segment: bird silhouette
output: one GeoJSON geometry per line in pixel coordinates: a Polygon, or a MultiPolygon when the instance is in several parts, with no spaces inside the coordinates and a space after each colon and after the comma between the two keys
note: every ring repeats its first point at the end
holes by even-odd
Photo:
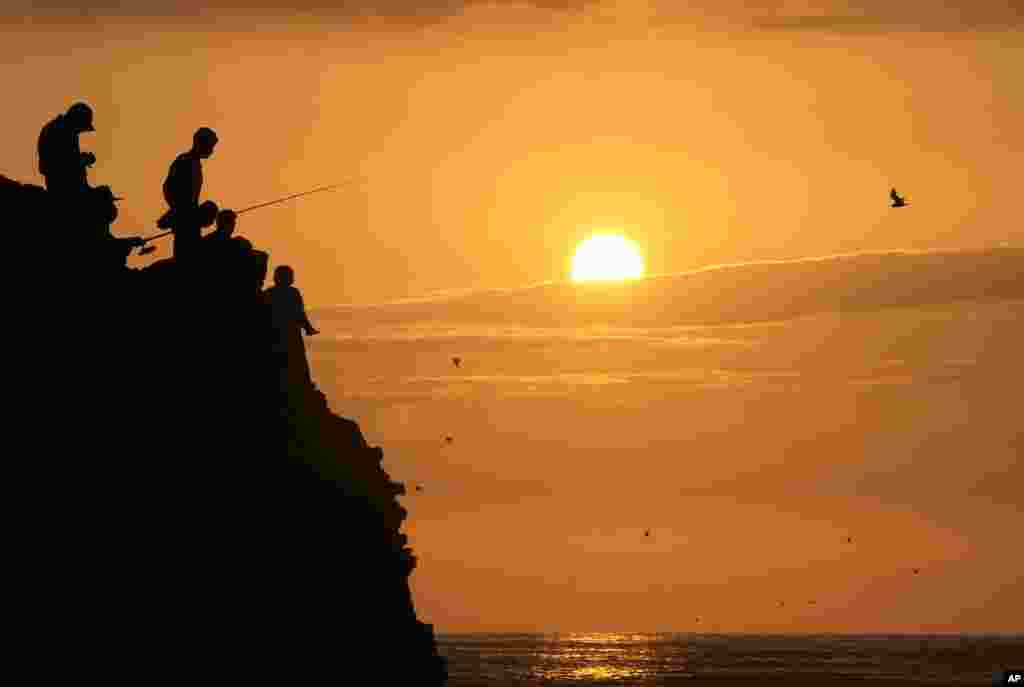
{"type": "Polygon", "coordinates": [[[415,489],[418,492],[422,492],[423,490],[423,489],[422,485],[417,485],[416,484],[415,489]]]}
{"type": "Polygon", "coordinates": [[[891,207],[895,208],[902,207],[906,205],[905,199],[898,194],[895,188],[892,188],[890,192],[890,197],[892,201],[891,207]]]}
{"type": "Polygon", "coordinates": [[[461,363],[461,358],[459,357],[454,357],[451,359],[455,367],[459,367],[461,363]]]}
{"type": "Polygon", "coordinates": [[[445,440],[447,443],[451,443],[453,441],[453,437],[451,436],[445,436],[445,440]]]}
{"type": "Polygon", "coordinates": [[[917,575],[919,573],[919,569],[918,568],[914,568],[913,570],[913,574],[917,575]]]}

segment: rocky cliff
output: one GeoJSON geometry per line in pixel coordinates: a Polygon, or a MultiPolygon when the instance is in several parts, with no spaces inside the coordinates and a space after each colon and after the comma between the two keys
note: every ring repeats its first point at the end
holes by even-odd
{"type": "Polygon", "coordinates": [[[407,581],[417,562],[399,529],[407,514],[396,499],[405,489],[382,469],[382,449],[367,444],[357,424],[334,413],[315,386],[284,383],[270,350],[270,318],[260,298],[268,256],[239,244],[238,251],[184,265],[169,259],[136,271],[109,259],[113,246],[107,222],[98,229],[90,212],[9,180],[0,185],[0,201],[10,228],[33,228],[28,246],[40,263],[19,276],[37,306],[33,337],[14,363],[25,392],[20,434],[27,440],[21,496],[26,504],[20,529],[30,546],[37,584],[24,597],[36,606],[31,623],[58,663],[111,679],[188,678],[268,679],[283,684],[316,683],[442,685],[447,677],[430,627],[417,619],[407,581]]]}

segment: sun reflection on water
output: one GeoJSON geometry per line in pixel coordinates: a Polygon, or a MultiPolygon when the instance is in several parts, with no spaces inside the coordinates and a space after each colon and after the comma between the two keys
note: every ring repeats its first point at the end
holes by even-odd
{"type": "Polygon", "coordinates": [[[537,656],[529,672],[530,683],[546,684],[550,682],[619,685],[633,685],[652,681],[671,664],[672,672],[685,673],[686,656],[668,656],[658,649],[665,644],[656,641],[651,635],[614,633],[581,633],[576,634],[551,636],[537,656]]]}

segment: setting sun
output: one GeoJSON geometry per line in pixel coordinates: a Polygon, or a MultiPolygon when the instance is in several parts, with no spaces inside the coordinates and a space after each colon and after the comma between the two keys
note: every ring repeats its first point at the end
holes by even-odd
{"type": "Polygon", "coordinates": [[[571,279],[575,281],[621,280],[641,277],[644,272],[644,262],[635,243],[620,235],[595,235],[582,242],[578,247],[572,260],[571,279]]]}

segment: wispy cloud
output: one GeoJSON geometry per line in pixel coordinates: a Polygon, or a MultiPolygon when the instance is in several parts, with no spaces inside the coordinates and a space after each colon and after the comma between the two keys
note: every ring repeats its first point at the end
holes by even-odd
{"type": "Polygon", "coordinates": [[[716,346],[754,346],[750,338],[718,336],[708,327],[627,328],[555,328],[551,327],[464,325],[439,323],[435,325],[415,324],[408,326],[377,327],[359,334],[342,334],[319,337],[310,343],[314,350],[320,352],[358,351],[387,345],[412,347],[419,345],[436,346],[447,350],[476,349],[492,346],[515,345],[521,349],[535,348],[570,343],[593,346],[638,343],[654,347],[679,348],[704,348],[716,346]]]}
{"type": "Polygon", "coordinates": [[[653,276],[631,282],[604,285],[552,282],[520,288],[486,289],[419,300],[361,306],[351,305],[320,309],[317,317],[329,319],[343,329],[346,321],[356,322],[363,331],[368,326],[439,322],[464,324],[509,323],[534,327],[583,327],[601,325],[632,328],[736,324],[783,320],[823,312],[853,312],[956,302],[965,300],[994,301],[1024,298],[1024,251],[1015,249],[965,252],[882,252],[716,266],[683,273],[653,276]]]}

